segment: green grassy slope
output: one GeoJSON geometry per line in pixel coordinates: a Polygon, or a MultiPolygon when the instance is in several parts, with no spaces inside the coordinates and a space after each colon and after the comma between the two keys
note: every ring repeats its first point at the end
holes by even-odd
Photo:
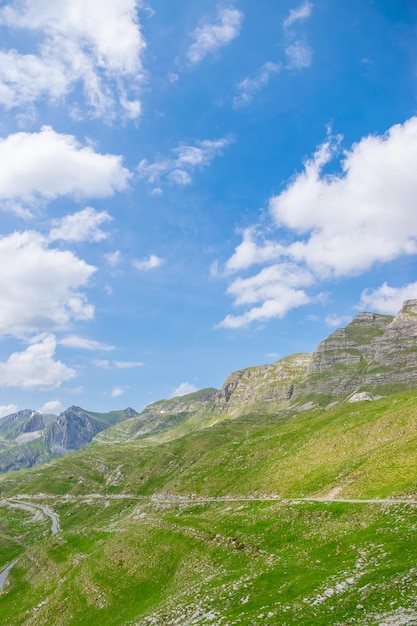
{"type": "Polygon", "coordinates": [[[0,483],[0,497],[4,499],[20,494],[23,499],[48,505],[59,515],[61,531],[53,537],[48,531],[48,520],[40,520],[37,532],[32,519],[21,542],[23,519],[15,529],[9,518],[15,510],[0,506],[0,516],[6,549],[0,553],[0,569],[20,554],[0,596],[0,615],[5,625],[110,625],[136,626],[267,624],[412,624],[417,622],[417,545],[414,540],[417,523],[417,505],[412,501],[395,504],[320,502],[281,499],[308,496],[387,498],[417,494],[417,392],[407,392],[376,401],[342,405],[329,409],[274,416],[250,415],[220,423],[170,442],[145,445],[147,440],[110,445],[96,443],[38,468],[6,475],[0,483]],[[265,494],[278,496],[276,500],[260,501],[265,494]],[[224,496],[222,501],[198,500],[214,496],[224,496]]]}

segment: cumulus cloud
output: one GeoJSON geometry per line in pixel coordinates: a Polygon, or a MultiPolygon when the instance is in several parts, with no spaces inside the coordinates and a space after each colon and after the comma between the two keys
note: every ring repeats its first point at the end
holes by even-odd
{"type": "MultiPolygon", "coordinates": [[[[386,263],[405,255],[417,254],[417,228],[414,199],[417,195],[417,116],[394,126],[381,136],[367,136],[345,151],[334,173],[323,173],[340,154],[340,137],[329,137],[305,163],[302,171],[292,179],[284,190],[269,200],[270,225],[263,223],[243,231],[243,239],[225,266],[225,273],[234,273],[249,269],[258,263],[268,266],[251,277],[234,279],[227,291],[234,298],[236,306],[253,305],[240,315],[226,317],[220,325],[233,328],[283,315],[290,309],[313,300],[311,289],[320,287],[320,282],[360,275],[369,270],[377,263],[386,263]]],[[[411,284],[397,291],[385,285],[374,291],[365,291],[362,295],[360,307],[389,312],[397,309],[405,297],[413,297],[415,285],[411,284]]]]}
{"type": "MultiPolygon", "coordinates": [[[[197,141],[195,145],[180,144],[178,147],[171,149],[172,156],[168,157],[160,157],[153,163],[149,163],[146,159],[142,159],[138,164],[137,169],[139,176],[152,185],[159,185],[164,178],[168,183],[180,186],[184,186],[189,184],[193,181],[191,175],[196,169],[201,170],[208,166],[214,158],[222,153],[223,149],[234,141],[232,135],[228,135],[224,137],[216,140],[205,140],[197,141]]],[[[158,196],[162,191],[158,186],[154,191],[158,190],[158,196]]]]}
{"type": "Polygon", "coordinates": [[[250,278],[239,278],[233,281],[226,292],[233,297],[235,306],[248,305],[256,305],[239,315],[228,315],[218,326],[226,328],[238,328],[245,327],[254,322],[264,322],[271,318],[282,318],[290,310],[310,302],[311,298],[302,287],[312,283],[312,275],[307,271],[294,265],[282,263],[270,266],[250,278]]]}
{"type": "Polygon", "coordinates": [[[238,94],[234,97],[233,104],[235,108],[239,108],[249,103],[253,98],[255,94],[268,84],[269,81],[272,74],[278,73],[281,69],[281,64],[271,62],[265,62],[262,66],[255,77],[247,77],[238,84],[237,88],[238,94]]]}
{"type": "Polygon", "coordinates": [[[140,114],[139,88],[144,79],[142,57],[146,45],[137,19],[137,0],[72,0],[71,4],[63,0],[56,0],[52,3],[47,0],[15,0],[0,9],[0,24],[26,33],[26,47],[23,53],[13,50],[2,53],[0,68],[0,103],[9,108],[33,103],[43,97],[53,101],[67,97],[80,82],[83,86],[86,99],[91,111],[98,116],[114,117],[120,111],[128,118],[137,118],[140,114]],[[35,48],[27,53],[31,46],[35,48]]]}
{"type": "Polygon", "coordinates": [[[302,41],[298,40],[286,47],[285,51],[288,61],[287,65],[287,69],[301,69],[306,68],[310,66],[312,62],[312,48],[302,41]]]}
{"type": "Polygon", "coordinates": [[[38,410],[38,412],[43,414],[58,413],[62,411],[63,407],[62,403],[58,400],[50,400],[42,405],[38,410]]]}
{"type": "Polygon", "coordinates": [[[289,14],[285,20],[284,19],[283,25],[284,29],[288,28],[296,22],[304,20],[310,17],[313,7],[313,3],[306,1],[298,7],[290,10],[289,14]]]}
{"type": "Polygon", "coordinates": [[[6,416],[14,413],[18,411],[18,405],[14,404],[10,404],[6,405],[0,405],[0,419],[6,416]]]}
{"type": "Polygon", "coordinates": [[[388,314],[395,315],[401,308],[405,300],[417,298],[417,282],[407,284],[397,288],[389,286],[385,281],[381,286],[375,289],[367,289],[362,292],[360,302],[356,308],[384,314],[388,314]]]}
{"type": "Polygon", "coordinates": [[[123,394],[126,390],[127,388],[118,387],[114,387],[111,392],[111,397],[114,398],[118,397],[123,394]]]}
{"type": "Polygon", "coordinates": [[[233,254],[226,263],[225,267],[226,273],[233,273],[247,268],[255,264],[260,264],[280,258],[283,254],[284,248],[282,244],[264,239],[260,245],[257,239],[258,233],[256,227],[250,227],[242,230],[242,242],[236,248],[233,254]]]}
{"type": "Polygon", "coordinates": [[[86,286],[96,269],[70,252],[50,248],[47,240],[38,233],[31,231],[20,232],[16,232],[0,238],[0,291],[2,295],[2,305],[0,309],[0,336],[8,334],[18,336],[24,336],[40,330],[66,327],[72,320],[90,320],[94,314],[94,308],[88,302],[85,294],[78,289],[86,286]]]}
{"type": "Polygon", "coordinates": [[[140,260],[138,259],[133,260],[132,263],[133,267],[138,270],[147,271],[154,269],[162,265],[166,260],[153,254],[151,254],[148,258],[140,260]]]}
{"type": "Polygon", "coordinates": [[[68,367],[60,361],[54,360],[57,342],[55,336],[49,333],[45,333],[34,338],[29,346],[23,352],[14,352],[6,362],[0,362],[0,387],[17,387],[22,389],[35,390],[45,390],[58,387],[64,382],[74,377],[76,373],[74,369],[68,367]]]}
{"type": "Polygon", "coordinates": [[[106,344],[93,340],[77,336],[78,335],[71,335],[60,339],[59,344],[65,347],[78,349],[91,350],[102,350],[106,351],[113,350],[114,346],[106,344]]]}
{"type": "Polygon", "coordinates": [[[243,13],[235,9],[229,8],[220,8],[217,17],[217,21],[213,23],[206,21],[196,28],[192,35],[193,42],[189,48],[187,53],[187,57],[190,63],[194,65],[198,63],[209,54],[215,52],[220,48],[228,44],[239,35],[243,17],[243,13]]]}
{"type": "Polygon", "coordinates": [[[39,201],[50,201],[60,196],[85,197],[106,197],[126,188],[128,184],[129,172],[122,164],[122,157],[110,154],[99,154],[89,146],[83,146],[74,136],[56,133],[50,126],[43,126],[39,133],[18,132],[0,140],[0,159],[2,166],[0,173],[0,202],[13,202],[33,203],[39,201]]]}
{"type": "Polygon", "coordinates": [[[71,215],[68,215],[58,220],[54,220],[55,227],[50,231],[49,238],[52,241],[57,240],[72,241],[76,242],[85,241],[90,241],[97,242],[107,238],[107,234],[99,228],[101,224],[112,220],[112,217],[105,211],[97,211],[93,208],[88,207],[71,215]]]}
{"type": "Polygon", "coordinates": [[[194,385],[190,383],[186,382],[183,382],[174,390],[171,396],[172,397],[176,397],[186,395],[198,391],[198,388],[194,385]]]}

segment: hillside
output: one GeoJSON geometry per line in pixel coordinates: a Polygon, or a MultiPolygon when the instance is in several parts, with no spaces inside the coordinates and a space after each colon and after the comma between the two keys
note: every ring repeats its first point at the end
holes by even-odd
{"type": "Polygon", "coordinates": [[[417,523],[417,389],[415,383],[416,301],[410,302],[393,318],[364,313],[320,344],[313,355],[293,355],[274,364],[242,370],[230,375],[220,391],[210,389],[150,405],[143,412],[100,432],[91,444],[27,471],[6,473],[0,482],[0,571],[10,565],[0,597],[0,614],[8,625],[66,625],[162,626],[330,624],[336,626],[347,624],[391,626],[417,623],[416,544],[414,540],[417,523]]]}

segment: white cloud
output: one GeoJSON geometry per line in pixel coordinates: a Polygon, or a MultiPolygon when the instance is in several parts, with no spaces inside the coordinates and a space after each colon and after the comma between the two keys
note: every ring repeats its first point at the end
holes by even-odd
{"type": "Polygon", "coordinates": [[[43,405],[43,406],[38,409],[37,409],[39,413],[45,414],[54,413],[58,413],[62,411],[63,407],[62,403],[58,400],[52,400],[47,402],[43,405]]]}
{"type": "Polygon", "coordinates": [[[130,368],[141,367],[145,364],[143,362],[133,361],[114,361],[114,366],[119,369],[125,369],[130,368]]]}
{"type": "Polygon", "coordinates": [[[74,377],[76,373],[74,369],[68,367],[60,361],[54,359],[57,342],[55,336],[49,333],[45,333],[33,339],[31,344],[24,351],[13,353],[6,362],[0,362],[0,387],[17,387],[22,389],[45,390],[58,387],[64,382],[74,377]]]}
{"type": "Polygon", "coordinates": [[[351,316],[342,316],[334,314],[330,314],[325,317],[325,322],[327,326],[332,327],[342,327],[351,320],[351,316]]]}
{"type": "Polygon", "coordinates": [[[114,251],[116,252],[104,254],[104,257],[106,261],[109,266],[114,267],[119,264],[121,259],[121,255],[120,251],[114,251]]]}
{"type": "MultiPolygon", "coordinates": [[[[137,167],[140,177],[147,180],[152,185],[158,184],[165,178],[169,183],[180,186],[189,185],[192,181],[191,175],[195,169],[200,170],[208,166],[214,158],[222,153],[223,149],[233,142],[234,138],[230,135],[224,137],[216,140],[205,140],[197,141],[195,145],[180,144],[179,146],[171,150],[173,156],[168,158],[161,157],[151,164],[145,159],[141,160],[137,167]]],[[[163,192],[158,186],[152,191],[153,195],[159,195],[163,192]]]]}
{"type": "Polygon", "coordinates": [[[118,387],[114,387],[111,392],[111,397],[114,398],[118,397],[123,394],[126,390],[126,388],[118,387]]]}
{"type": "Polygon", "coordinates": [[[241,24],[243,19],[243,15],[239,10],[228,8],[220,8],[218,12],[217,22],[213,23],[207,22],[196,28],[192,34],[193,42],[189,48],[187,54],[188,60],[193,64],[199,63],[207,54],[216,52],[220,48],[228,44],[239,35],[241,24]]]}
{"type": "Polygon", "coordinates": [[[108,360],[94,360],[93,363],[94,366],[104,369],[110,369],[111,367],[110,361],[108,360]]]}
{"type": "Polygon", "coordinates": [[[18,411],[18,405],[14,404],[9,404],[7,405],[0,405],[0,418],[14,413],[18,411]]]}
{"type": "Polygon", "coordinates": [[[122,157],[110,154],[98,154],[89,146],[82,146],[74,136],[56,133],[50,126],[44,126],[39,133],[18,132],[0,140],[0,159],[2,166],[0,173],[0,201],[11,201],[27,203],[43,200],[50,201],[60,196],[87,197],[106,197],[128,186],[129,172],[122,164],[122,157]]]}
{"type": "MultiPolygon", "coordinates": [[[[339,172],[323,174],[324,165],[328,168],[340,149],[340,137],[330,138],[305,162],[303,171],[294,177],[280,194],[270,199],[269,208],[272,224],[262,223],[243,232],[243,240],[225,266],[226,273],[247,270],[255,264],[267,264],[265,268],[253,277],[234,279],[227,292],[234,297],[236,305],[257,304],[240,315],[226,317],[220,325],[234,328],[273,317],[280,317],[292,308],[316,299],[307,289],[320,287],[320,282],[358,275],[371,269],[375,263],[386,263],[405,255],[417,255],[417,222],[415,218],[415,199],[417,195],[417,116],[393,127],[384,135],[365,137],[343,153],[339,172]],[[274,227],[276,233],[275,242],[272,236],[274,227]]],[[[407,285],[399,291],[387,286],[362,294],[361,307],[370,306],[381,311],[391,312],[399,306],[405,297],[412,297],[414,285],[407,285]]]]}
{"type": "Polygon", "coordinates": [[[198,388],[194,385],[190,383],[186,382],[184,382],[179,385],[173,392],[171,396],[172,397],[176,397],[186,395],[198,391],[198,388]]]}
{"type": "Polygon", "coordinates": [[[283,25],[284,29],[288,28],[294,23],[298,21],[307,19],[311,14],[313,7],[313,3],[306,1],[298,7],[290,10],[288,17],[284,20],[283,25]]]}
{"type": "Polygon", "coordinates": [[[405,300],[417,298],[417,282],[407,284],[397,288],[390,287],[385,281],[378,289],[367,289],[362,292],[360,302],[356,308],[379,313],[395,315],[401,308],[405,300]]]}
{"type": "Polygon", "coordinates": [[[102,350],[106,351],[113,350],[115,346],[108,345],[97,341],[73,335],[62,338],[59,342],[59,344],[65,347],[70,348],[90,350],[102,350]]]}
{"type": "Polygon", "coordinates": [[[145,364],[143,362],[133,361],[120,361],[98,360],[94,360],[93,363],[94,365],[103,369],[127,369],[141,367],[145,364]]]}
{"type": "Polygon", "coordinates": [[[139,270],[148,271],[152,269],[156,268],[162,265],[166,260],[153,254],[152,254],[146,259],[141,259],[143,260],[136,259],[132,261],[133,267],[139,270]]]}
{"type": "Polygon", "coordinates": [[[136,0],[73,0],[69,3],[64,0],[56,0],[52,3],[47,0],[17,0],[0,9],[0,24],[28,32],[26,40],[29,48],[32,42],[39,42],[38,48],[30,54],[20,54],[14,50],[3,53],[0,74],[0,102],[9,108],[33,103],[42,97],[47,97],[53,101],[68,96],[78,83],[82,83],[88,104],[96,115],[113,116],[120,111],[128,118],[136,118],[140,113],[140,103],[137,99],[139,88],[144,78],[142,56],[146,45],[138,23],[136,0]]]}
{"type": "Polygon", "coordinates": [[[7,334],[22,336],[41,330],[64,327],[76,319],[87,320],[93,317],[95,308],[87,302],[86,295],[78,290],[85,287],[96,268],[76,257],[72,252],[49,248],[46,239],[36,232],[26,231],[20,233],[16,232],[0,238],[0,292],[2,296],[2,305],[0,309],[0,336],[7,334]]]}
{"type": "Polygon", "coordinates": [[[271,74],[278,73],[281,69],[282,65],[271,62],[265,62],[262,66],[255,77],[252,78],[248,77],[240,82],[237,87],[238,94],[233,98],[233,104],[235,108],[239,108],[249,103],[255,94],[268,84],[271,74]]]}
{"type": "Polygon", "coordinates": [[[312,51],[311,47],[304,42],[298,40],[286,47],[285,52],[288,60],[287,69],[301,69],[306,68],[310,66],[312,62],[312,51]]]}
{"type": "Polygon", "coordinates": [[[311,302],[311,297],[302,289],[297,286],[311,282],[310,276],[297,268],[286,268],[282,266],[276,265],[263,269],[258,275],[245,279],[238,278],[228,287],[228,293],[234,297],[234,305],[260,304],[247,309],[242,315],[227,315],[218,326],[231,329],[245,327],[254,322],[264,322],[272,318],[283,318],[288,311],[311,302]]]}
{"type": "Polygon", "coordinates": [[[99,228],[101,224],[112,220],[112,217],[105,211],[100,212],[90,207],[86,208],[71,215],[67,215],[61,219],[54,221],[55,227],[50,231],[49,238],[52,241],[56,240],[73,241],[77,242],[82,241],[92,241],[97,242],[107,238],[108,235],[99,228]]]}
{"type": "Polygon", "coordinates": [[[263,240],[261,246],[256,242],[257,234],[257,229],[254,227],[250,227],[243,230],[242,234],[243,240],[236,248],[234,253],[227,262],[225,266],[226,273],[233,273],[247,268],[255,264],[260,264],[280,258],[285,250],[284,246],[279,243],[263,240]]]}
{"type": "Polygon", "coordinates": [[[384,136],[368,136],[352,146],[351,150],[345,151],[340,174],[322,175],[323,166],[330,162],[336,151],[330,141],[326,142],[305,165],[304,171],[297,176],[280,195],[273,197],[270,202],[270,211],[277,227],[289,228],[299,239],[286,247],[285,253],[298,263],[305,263],[320,278],[360,274],[377,262],[387,262],[405,254],[415,254],[417,250],[417,227],[414,198],[417,193],[417,181],[415,174],[417,163],[417,118],[412,118],[403,124],[394,125],[384,136]]]}

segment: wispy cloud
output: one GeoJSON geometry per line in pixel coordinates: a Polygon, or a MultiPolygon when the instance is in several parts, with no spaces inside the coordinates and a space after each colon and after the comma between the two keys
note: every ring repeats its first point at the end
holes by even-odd
{"type": "MultiPolygon", "coordinates": [[[[154,163],[150,163],[145,159],[140,161],[137,168],[140,177],[146,180],[149,184],[158,185],[164,180],[171,184],[179,186],[184,186],[192,183],[192,173],[196,170],[201,170],[208,166],[215,157],[221,154],[224,148],[231,144],[234,140],[233,136],[229,135],[216,140],[205,140],[197,141],[195,145],[181,144],[178,147],[171,149],[172,156],[158,158],[154,163]]],[[[160,188],[156,187],[160,193],[160,188]]]]}
{"type": "Polygon", "coordinates": [[[192,35],[193,42],[187,52],[187,57],[190,63],[194,65],[198,63],[209,54],[215,52],[220,48],[228,44],[239,35],[240,29],[244,14],[236,9],[228,8],[219,8],[216,22],[205,21],[193,31],[192,35]]]}
{"type": "Polygon", "coordinates": [[[261,67],[256,76],[246,78],[239,83],[237,87],[238,94],[234,97],[233,104],[235,108],[239,108],[249,103],[253,99],[254,95],[267,85],[272,74],[276,74],[280,71],[282,66],[280,63],[266,62],[261,67]]]}
{"type": "Polygon", "coordinates": [[[102,350],[106,351],[113,350],[114,346],[106,344],[93,340],[81,337],[75,335],[71,335],[60,339],[59,344],[65,347],[69,348],[89,350],[102,350]]]}
{"type": "Polygon", "coordinates": [[[140,260],[141,259],[136,259],[132,261],[132,266],[136,269],[144,271],[148,271],[156,268],[162,265],[166,260],[156,255],[151,254],[148,258],[140,260]]]}
{"type": "Polygon", "coordinates": [[[141,367],[145,364],[143,362],[135,361],[122,361],[98,360],[94,360],[93,363],[95,366],[104,369],[127,369],[141,367]]]}
{"type": "Polygon", "coordinates": [[[312,49],[305,42],[298,40],[288,46],[285,50],[288,62],[286,67],[291,70],[292,69],[301,69],[306,68],[310,66],[312,62],[312,49]]]}
{"type": "Polygon", "coordinates": [[[313,7],[313,3],[307,1],[298,7],[290,10],[289,14],[285,20],[284,19],[283,25],[284,29],[286,29],[293,25],[297,21],[304,20],[310,17],[313,7]]]}

